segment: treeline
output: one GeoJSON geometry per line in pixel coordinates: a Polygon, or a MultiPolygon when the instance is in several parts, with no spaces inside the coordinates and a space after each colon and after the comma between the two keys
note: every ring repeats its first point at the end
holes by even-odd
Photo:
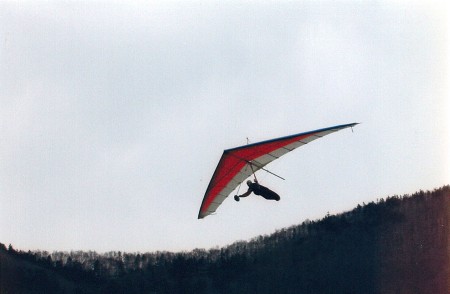
{"type": "Polygon", "coordinates": [[[360,205],[351,211],[336,215],[326,215],[323,219],[315,221],[305,221],[301,224],[280,230],[270,235],[259,236],[249,241],[240,241],[222,248],[204,249],[174,253],[170,252],[136,253],[111,252],[100,254],[93,251],[54,252],[50,253],[45,251],[23,252],[0,243],[0,293],[450,293],[449,247],[450,243],[449,219],[450,211],[450,185],[431,191],[420,191],[412,195],[394,196],[360,205]]]}

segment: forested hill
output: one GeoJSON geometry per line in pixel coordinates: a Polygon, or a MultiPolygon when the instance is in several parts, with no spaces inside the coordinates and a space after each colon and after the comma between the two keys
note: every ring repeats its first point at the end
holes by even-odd
{"type": "Polygon", "coordinates": [[[412,195],[390,197],[366,204],[359,205],[351,211],[337,215],[328,215],[317,221],[310,221],[278,231],[269,236],[259,236],[247,242],[241,241],[220,249],[196,250],[178,253],[160,252],[142,254],[115,252],[100,254],[93,252],[22,252],[0,243],[0,293],[315,293],[450,293],[450,185],[427,192],[420,191],[412,195]]]}

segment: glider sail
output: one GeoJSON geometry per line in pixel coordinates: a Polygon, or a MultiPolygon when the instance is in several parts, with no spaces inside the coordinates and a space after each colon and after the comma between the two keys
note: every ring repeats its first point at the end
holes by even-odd
{"type": "Polygon", "coordinates": [[[198,216],[199,220],[215,212],[216,210],[234,189],[255,172],[285,154],[295,149],[312,141],[337,131],[357,125],[357,123],[340,125],[293,135],[265,141],[225,150],[222,155],[208,186],[203,199],[198,216]]]}

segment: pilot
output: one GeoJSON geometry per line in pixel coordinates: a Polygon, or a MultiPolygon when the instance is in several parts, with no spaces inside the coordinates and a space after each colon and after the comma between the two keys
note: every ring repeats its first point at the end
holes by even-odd
{"type": "Polygon", "coordinates": [[[234,198],[236,201],[240,201],[240,197],[245,197],[249,196],[252,192],[256,195],[262,196],[264,198],[268,200],[274,200],[278,201],[280,200],[280,196],[276,193],[268,188],[259,184],[257,180],[255,179],[254,183],[248,179],[247,183],[248,187],[248,191],[241,195],[235,195],[234,198]]]}

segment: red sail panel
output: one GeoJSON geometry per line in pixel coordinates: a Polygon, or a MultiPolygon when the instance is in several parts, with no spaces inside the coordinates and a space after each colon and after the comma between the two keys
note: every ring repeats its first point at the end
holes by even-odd
{"type": "Polygon", "coordinates": [[[202,207],[201,213],[205,213],[213,200],[230,181],[251,161],[261,156],[269,153],[290,144],[290,143],[298,141],[313,135],[314,134],[309,134],[278,141],[271,142],[263,145],[258,145],[247,148],[245,148],[227,153],[225,152],[219,165],[217,171],[214,175],[213,180],[214,186],[208,192],[206,196],[205,201],[202,207]]]}

